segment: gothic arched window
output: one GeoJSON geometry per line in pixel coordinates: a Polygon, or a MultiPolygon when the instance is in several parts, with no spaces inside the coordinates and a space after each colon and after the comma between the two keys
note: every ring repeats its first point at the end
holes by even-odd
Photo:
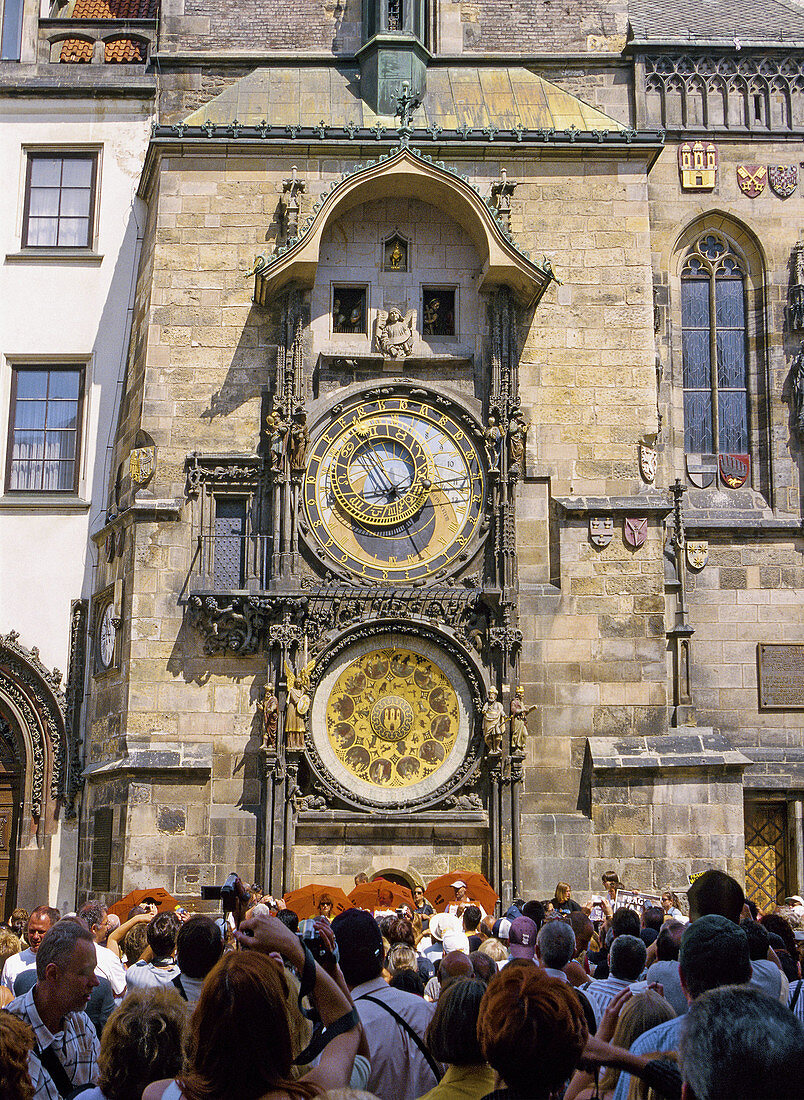
{"type": "Polygon", "coordinates": [[[746,324],[746,272],[743,262],[726,239],[712,231],[699,238],[687,254],[681,276],[683,391],[685,452],[708,454],[749,452],[747,339],[746,324]]]}

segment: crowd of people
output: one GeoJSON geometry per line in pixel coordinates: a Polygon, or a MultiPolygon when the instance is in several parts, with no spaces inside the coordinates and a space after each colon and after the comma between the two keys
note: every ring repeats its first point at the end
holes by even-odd
{"type": "Polygon", "coordinates": [[[29,914],[18,909],[0,930],[0,1096],[5,1100],[57,1100],[80,1095],[85,1100],[293,1100],[320,1097],[336,1100],[747,1100],[804,1097],[804,999],[799,952],[804,902],[757,914],[733,877],[714,869],[697,878],[687,891],[688,915],[671,892],[641,914],[617,904],[615,888],[581,906],[562,882],[549,902],[517,899],[503,916],[487,915],[456,879],[453,901],[437,914],[419,889],[410,907],[333,910],[332,897],[319,899],[317,917],[306,920],[253,886],[224,918],[158,909],[148,898],[119,923],[98,900],[89,900],[73,915],[42,905],[29,914]]]}

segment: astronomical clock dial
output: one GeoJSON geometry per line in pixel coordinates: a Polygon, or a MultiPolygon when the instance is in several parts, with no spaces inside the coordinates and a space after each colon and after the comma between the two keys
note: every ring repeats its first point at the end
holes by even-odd
{"type": "Polygon", "coordinates": [[[455,417],[427,402],[403,394],[377,399],[367,395],[355,400],[315,439],[304,480],[304,504],[311,535],[342,571],[370,579],[398,583],[424,578],[453,567],[478,534],[482,516],[484,473],[478,451],[455,417]]]}
{"type": "Polygon", "coordinates": [[[428,640],[404,634],[390,634],[354,643],[331,664],[316,689],[312,711],[313,744],[322,766],[343,788],[366,802],[386,806],[403,805],[413,799],[430,796],[447,784],[466,757],[472,723],[472,703],[465,680],[449,655],[428,640]]]}
{"type": "Polygon", "coordinates": [[[114,622],[114,607],[110,602],[104,609],[100,617],[97,633],[98,654],[99,664],[104,670],[110,668],[114,659],[116,636],[116,630],[114,622]]]}

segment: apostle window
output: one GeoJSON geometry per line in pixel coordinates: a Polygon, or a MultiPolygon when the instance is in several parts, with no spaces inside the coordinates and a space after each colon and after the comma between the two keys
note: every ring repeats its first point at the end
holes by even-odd
{"type": "Polygon", "coordinates": [[[681,277],[683,396],[685,451],[689,454],[744,454],[749,452],[746,280],[744,263],[726,239],[710,231],[699,238],[687,254],[681,277]]]}
{"type": "Polygon", "coordinates": [[[87,248],[92,245],[96,191],[97,155],[82,153],[32,152],[28,154],[22,241],[23,247],[38,248],[87,248]]]}
{"type": "Polygon", "coordinates": [[[84,380],[83,368],[74,366],[42,366],[13,367],[6,474],[6,491],[77,493],[84,380]]]}

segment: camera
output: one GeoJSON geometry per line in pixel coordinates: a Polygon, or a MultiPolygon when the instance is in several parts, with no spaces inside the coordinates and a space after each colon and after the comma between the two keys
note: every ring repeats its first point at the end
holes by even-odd
{"type": "Polygon", "coordinates": [[[337,948],[335,955],[330,949],[312,919],[301,920],[297,934],[303,946],[307,947],[316,962],[329,972],[338,961],[337,948]]]}

